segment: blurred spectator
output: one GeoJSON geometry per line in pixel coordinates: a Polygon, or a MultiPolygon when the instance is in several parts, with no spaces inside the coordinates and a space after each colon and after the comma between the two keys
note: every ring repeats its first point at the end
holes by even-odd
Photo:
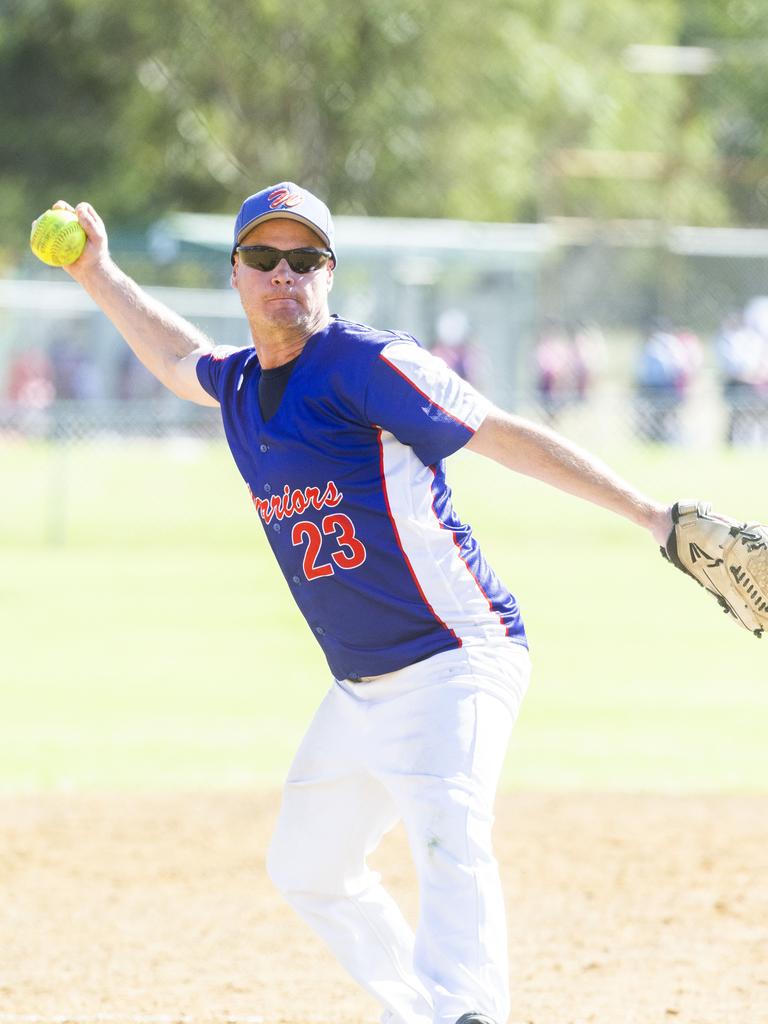
{"type": "Polygon", "coordinates": [[[129,348],[125,348],[119,359],[116,386],[116,397],[121,400],[144,400],[166,395],[165,389],[159,382],[142,364],[129,348]]]}
{"type": "Polygon", "coordinates": [[[54,384],[57,398],[65,400],[85,400],[99,397],[103,394],[101,378],[98,365],[85,344],[68,335],[62,335],[53,339],[49,349],[53,372],[54,384]]]}
{"type": "Polygon", "coordinates": [[[757,321],[751,317],[749,322],[739,315],[733,315],[724,322],[716,339],[716,354],[722,374],[723,390],[729,414],[726,441],[731,445],[765,440],[767,414],[766,401],[768,394],[768,320],[766,324],[766,335],[761,334],[754,325],[757,321]]]}
{"type": "Polygon", "coordinates": [[[681,439],[679,413],[691,383],[702,363],[702,350],[698,337],[687,330],[675,331],[660,323],[650,335],[642,348],[636,374],[637,398],[637,430],[641,439],[664,443],[674,443],[681,439]]]}
{"type": "Polygon", "coordinates": [[[436,340],[430,351],[445,361],[451,369],[477,388],[483,389],[486,383],[484,379],[485,360],[482,351],[471,339],[470,326],[467,315],[461,310],[453,308],[440,313],[436,323],[436,340]]]}
{"type": "Polygon", "coordinates": [[[534,352],[537,392],[544,416],[548,423],[553,424],[568,401],[572,383],[570,349],[567,335],[563,328],[554,320],[547,320],[537,341],[534,352]]]}
{"type": "Polygon", "coordinates": [[[45,351],[38,349],[26,349],[18,352],[11,361],[8,374],[8,397],[13,402],[31,409],[45,409],[53,402],[56,396],[52,365],[45,351]]]}
{"type": "Polygon", "coordinates": [[[748,302],[743,315],[743,321],[745,326],[757,332],[764,340],[768,341],[768,296],[756,296],[748,302]]]}
{"type": "Polygon", "coordinates": [[[683,366],[682,385],[685,392],[704,365],[704,348],[698,335],[686,328],[682,328],[675,333],[682,348],[681,362],[683,366]]]}
{"type": "Polygon", "coordinates": [[[568,406],[586,400],[592,382],[595,366],[601,356],[602,336],[598,330],[580,322],[570,331],[553,318],[546,322],[534,349],[536,386],[540,404],[545,418],[549,424],[555,423],[562,411],[568,406]]]}
{"type": "Polygon", "coordinates": [[[595,377],[604,359],[605,342],[602,331],[595,325],[578,321],[570,334],[573,353],[576,396],[578,401],[582,402],[586,400],[595,377]]]}

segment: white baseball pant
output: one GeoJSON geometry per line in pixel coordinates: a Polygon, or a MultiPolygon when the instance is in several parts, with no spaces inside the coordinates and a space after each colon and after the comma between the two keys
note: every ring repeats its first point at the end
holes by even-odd
{"type": "Polygon", "coordinates": [[[406,668],[362,682],[334,681],[311,723],[290,770],[268,859],[269,876],[293,907],[315,929],[347,971],[385,1007],[382,1019],[395,1024],[453,1024],[464,1012],[479,1011],[504,1024],[509,1014],[508,955],[503,895],[491,841],[495,793],[510,734],[528,684],[531,663],[525,647],[501,639],[445,652],[406,668]],[[420,910],[416,935],[365,859],[400,818],[404,822],[418,877],[420,910]]]}

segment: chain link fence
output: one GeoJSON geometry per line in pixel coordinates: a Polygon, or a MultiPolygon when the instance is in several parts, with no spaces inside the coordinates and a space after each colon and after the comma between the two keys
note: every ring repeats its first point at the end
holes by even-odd
{"type": "Polygon", "coordinates": [[[63,444],[75,444],[86,441],[106,444],[133,438],[145,440],[184,437],[202,440],[220,440],[224,437],[218,410],[180,401],[169,395],[168,399],[123,401],[54,401],[41,406],[20,402],[4,402],[0,404],[0,438],[28,439],[63,444]]]}
{"type": "MultiPolygon", "coordinates": [[[[340,217],[338,225],[340,260],[331,301],[340,314],[382,327],[409,330],[499,405],[547,424],[584,443],[763,446],[768,433],[768,298],[760,297],[768,246],[768,232],[671,228],[664,245],[642,224],[481,225],[446,221],[394,221],[340,217]]],[[[219,411],[175,399],[142,367],[107,320],[76,285],[50,276],[0,281],[0,438],[32,438],[61,443],[180,437],[222,439],[219,411]]],[[[154,295],[191,320],[219,344],[248,344],[248,331],[236,293],[224,287],[149,289],[154,295]]],[[[228,266],[230,219],[186,215],[180,222],[163,224],[165,242],[209,263],[213,253],[228,266]]]]}
{"type": "MultiPolygon", "coordinates": [[[[636,444],[691,448],[732,447],[753,448],[768,446],[768,395],[750,388],[724,389],[712,373],[706,372],[684,395],[665,388],[640,388],[609,381],[596,383],[586,395],[575,390],[544,399],[531,387],[517,394],[514,405],[519,414],[554,429],[578,442],[602,450],[636,444]]],[[[5,401],[0,404],[0,442],[32,441],[65,447],[82,443],[101,446],[120,445],[128,441],[170,441],[183,438],[204,442],[225,442],[219,410],[195,405],[170,396],[166,399],[135,401],[54,401],[44,406],[5,401]]]]}

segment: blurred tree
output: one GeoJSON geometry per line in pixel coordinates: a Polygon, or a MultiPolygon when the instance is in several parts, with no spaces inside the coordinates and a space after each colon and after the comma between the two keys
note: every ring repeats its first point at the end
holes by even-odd
{"type": "Polygon", "coordinates": [[[768,88],[743,50],[758,25],[753,0],[644,0],[486,0],[481,10],[461,0],[324,0],[290,10],[276,0],[132,0],[0,0],[0,210],[6,219],[6,244],[17,251],[34,215],[58,197],[92,199],[114,226],[142,226],[169,209],[233,212],[244,195],[272,180],[295,178],[320,191],[336,212],[527,221],[549,216],[656,217],[695,223],[721,223],[735,216],[747,221],[768,223],[765,108],[768,88]],[[693,81],[679,76],[631,74],[622,58],[627,45],[639,43],[709,43],[714,40],[728,54],[711,75],[693,81]]]}
{"type": "Polygon", "coordinates": [[[718,180],[732,219],[745,224],[768,224],[768,122],[765,113],[768,108],[768,80],[763,72],[768,60],[768,28],[765,5],[757,0],[733,0],[725,5],[719,0],[698,0],[684,4],[679,41],[685,45],[710,47],[716,59],[715,68],[701,82],[697,98],[697,106],[715,143],[718,157],[718,180]]]}
{"type": "MultiPolygon", "coordinates": [[[[163,99],[145,89],[137,75],[146,45],[139,18],[130,17],[116,0],[27,0],[5,5],[0,22],[0,136],[3,142],[0,170],[0,210],[12,226],[24,218],[27,224],[46,204],[62,196],[76,201],[86,195],[125,221],[162,211],[173,199],[182,181],[166,163],[166,146],[173,113],[163,99]]],[[[193,197],[198,182],[185,174],[183,188],[193,197]]]]}
{"type": "Polygon", "coordinates": [[[600,147],[605,150],[656,150],[673,133],[677,94],[674,81],[645,82],[629,74],[620,61],[624,47],[647,31],[649,20],[657,34],[672,38],[677,22],[674,0],[648,0],[641,11],[631,0],[517,0],[486,0],[481,14],[461,0],[325,0],[288,19],[279,3],[224,0],[213,8],[203,0],[175,0],[184,29],[155,54],[167,87],[188,97],[198,116],[192,125],[201,145],[217,143],[231,210],[234,198],[265,180],[296,176],[324,194],[338,212],[509,220],[535,218],[548,213],[599,212],[602,199],[612,215],[650,216],[659,204],[654,188],[616,187],[616,175],[589,175],[588,190],[568,183],[558,164],[561,149],[600,147]],[[589,211],[578,205],[586,190],[594,198],[589,211]]]}

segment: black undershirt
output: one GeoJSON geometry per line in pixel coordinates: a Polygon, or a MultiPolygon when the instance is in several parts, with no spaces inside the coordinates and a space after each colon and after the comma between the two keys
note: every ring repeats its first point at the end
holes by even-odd
{"type": "Polygon", "coordinates": [[[289,362],[278,367],[267,369],[262,369],[258,387],[258,395],[260,410],[263,418],[266,422],[277,412],[289,379],[299,357],[298,356],[289,362]]]}

